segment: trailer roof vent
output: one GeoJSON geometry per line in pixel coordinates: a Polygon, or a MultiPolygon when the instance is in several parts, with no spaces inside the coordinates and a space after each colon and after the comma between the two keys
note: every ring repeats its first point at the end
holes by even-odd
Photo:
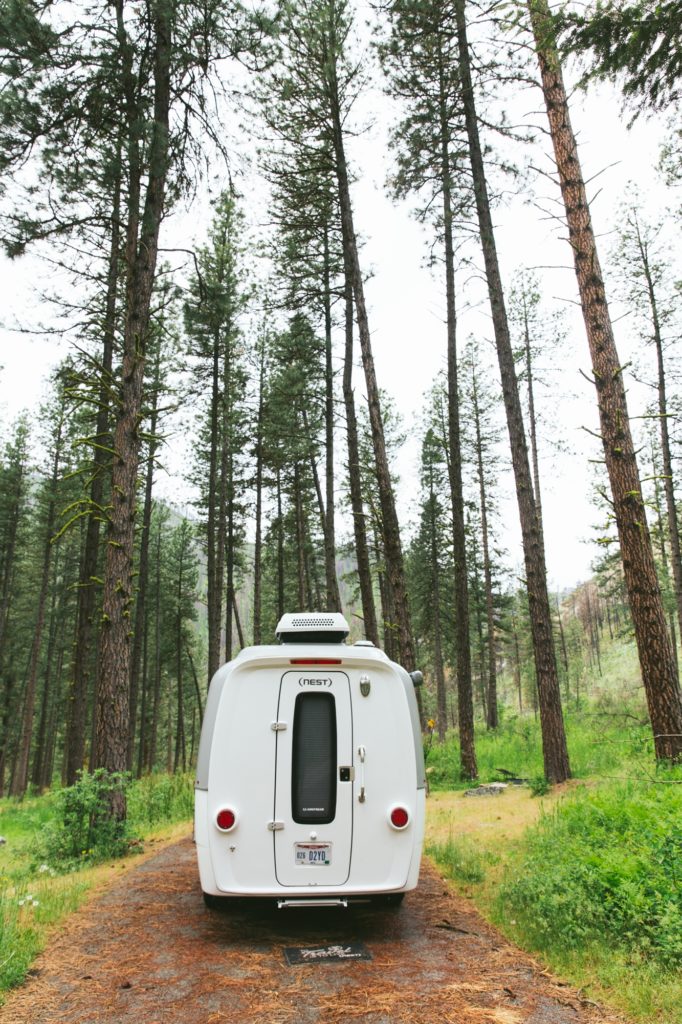
{"type": "Polygon", "coordinates": [[[350,631],[348,624],[344,616],[339,613],[326,613],[313,612],[307,613],[284,614],[276,627],[276,635],[280,643],[341,643],[346,639],[350,631]]]}

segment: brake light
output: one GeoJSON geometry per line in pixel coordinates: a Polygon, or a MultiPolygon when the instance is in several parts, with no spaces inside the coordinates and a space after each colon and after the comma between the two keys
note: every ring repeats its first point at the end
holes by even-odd
{"type": "Polygon", "coordinates": [[[219,830],[225,832],[230,831],[236,825],[236,814],[232,809],[224,808],[217,812],[215,820],[216,825],[219,830]]]}
{"type": "Polygon", "coordinates": [[[393,808],[390,812],[390,822],[393,827],[398,830],[402,830],[406,828],[409,822],[409,812],[403,807],[399,806],[393,808]]]}
{"type": "Polygon", "coordinates": [[[299,658],[295,659],[290,659],[290,664],[297,666],[307,666],[330,665],[338,665],[342,664],[342,659],[324,658],[299,658]]]}

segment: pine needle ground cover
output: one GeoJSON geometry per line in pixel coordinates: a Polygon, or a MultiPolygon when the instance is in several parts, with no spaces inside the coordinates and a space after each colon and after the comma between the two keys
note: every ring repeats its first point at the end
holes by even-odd
{"type": "MultiPolygon", "coordinates": [[[[105,849],[97,850],[80,844],[79,856],[54,856],[68,847],[59,837],[63,830],[64,790],[20,801],[0,800],[0,834],[6,841],[0,847],[0,994],[23,981],[36,954],[42,949],[51,930],[68,914],[77,908],[94,885],[103,884],[126,865],[138,862],[138,855],[111,864],[105,849]]],[[[131,785],[128,795],[129,815],[129,849],[137,855],[143,851],[147,842],[154,851],[163,843],[186,831],[186,822],[191,818],[193,802],[193,777],[189,775],[159,775],[147,777],[131,785]]]]}
{"type": "Polygon", "coordinates": [[[456,793],[436,793],[432,799],[427,848],[445,875],[471,896],[485,915],[518,944],[541,955],[548,966],[582,987],[591,998],[605,1001],[641,1021],[677,1024],[682,1018],[682,769],[650,780],[615,781],[568,786],[540,802],[525,791],[509,791],[500,797],[473,800],[456,793]]]}

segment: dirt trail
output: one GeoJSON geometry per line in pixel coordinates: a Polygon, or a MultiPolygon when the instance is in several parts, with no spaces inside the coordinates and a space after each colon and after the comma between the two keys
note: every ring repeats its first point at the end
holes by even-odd
{"type": "Polygon", "coordinates": [[[401,909],[297,910],[283,911],[240,903],[226,914],[207,910],[201,899],[192,843],[186,838],[139,865],[73,915],[36,963],[32,976],[0,1011],[0,1020],[9,1024],[133,1024],[347,1024],[579,1024],[604,1024],[617,1018],[581,1001],[573,990],[556,982],[486,925],[465,901],[452,895],[431,867],[426,865],[419,888],[407,896],[401,909]],[[283,953],[284,947],[324,945],[364,941],[373,960],[288,966],[283,953]]]}

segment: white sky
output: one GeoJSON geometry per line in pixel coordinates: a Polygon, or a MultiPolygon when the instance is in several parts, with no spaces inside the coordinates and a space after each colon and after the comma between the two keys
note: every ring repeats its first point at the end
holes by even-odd
{"type": "MultiPolygon", "coordinates": [[[[443,288],[424,267],[424,234],[405,210],[388,201],[382,189],[388,167],[383,124],[357,144],[355,158],[363,173],[354,190],[356,226],[366,240],[363,262],[374,273],[366,288],[379,385],[393,396],[411,435],[400,458],[399,510],[404,524],[415,518],[410,504],[418,495],[416,434],[425,393],[445,360],[445,341],[443,288]]],[[[596,445],[581,428],[596,429],[597,413],[593,388],[579,373],[589,371],[589,355],[584,330],[575,308],[576,291],[568,244],[557,239],[557,225],[544,220],[536,207],[517,201],[496,213],[497,238],[506,284],[517,266],[564,266],[544,273],[547,294],[571,310],[571,332],[560,360],[563,397],[554,397],[548,413],[573,453],[544,461],[543,501],[550,587],[563,588],[587,578],[596,547],[590,543],[591,527],[600,517],[587,500],[591,476],[589,458],[599,457],[596,445]]],[[[634,180],[659,208],[667,201],[654,171],[663,132],[662,122],[641,120],[628,132],[615,95],[602,87],[597,95],[575,96],[572,106],[573,123],[580,136],[583,168],[587,180],[607,167],[591,191],[602,190],[591,208],[598,232],[606,236],[614,230],[616,206],[626,196],[628,180],[634,180]]],[[[48,287],[46,267],[30,256],[12,263],[0,258],[0,296],[2,300],[0,339],[0,420],[5,424],[22,409],[36,409],[45,388],[46,377],[66,351],[51,338],[18,334],[8,329],[15,321],[35,324],[42,314],[39,293],[48,287]]],[[[171,218],[172,244],[187,246],[203,240],[208,205],[203,201],[198,212],[171,218]]],[[[506,534],[503,540],[515,565],[522,564],[516,506],[509,479],[504,510],[506,534]]],[[[461,343],[471,331],[489,340],[493,336],[486,303],[460,317],[461,343]]],[[[176,475],[159,481],[160,493],[179,504],[188,499],[187,487],[176,475]]],[[[616,326],[621,362],[627,361],[632,343],[624,320],[616,326]]],[[[181,437],[174,439],[164,460],[169,467],[183,464],[181,437]]],[[[478,302],[484,295],[478,283],[469,280],[458,303],[478,302]]],[[[641,396],[634,392],[630,396],[630,414],[641,411],[641,396]]],[[[603,239],[601,255],[604,263],[608,238],[603,239]]],[[[548,182],[540,187],[542,192],[553,193],[548,182]]],[[[620,312],[611,304],[612,318],[620,312]]]]}

